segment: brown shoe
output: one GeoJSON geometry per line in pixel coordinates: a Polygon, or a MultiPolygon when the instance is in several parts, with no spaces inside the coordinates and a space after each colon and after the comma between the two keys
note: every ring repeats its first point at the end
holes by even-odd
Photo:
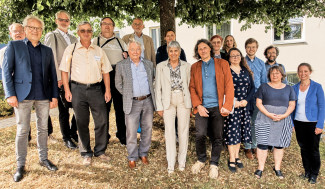
{"type": "Polygon", "coordinates": [[[136,167],[136,162],[134,161],[129,161],[128,164],[128,166],[132,169],[136,167]]]}
{"type": "Polygon", "coordinates": [[[245,154],[245,155],[248,159],[253,160],[254,158],[253,154],[252,153],[251,149],[246,149],[244,150],[245,154]]]}
{"type": "Polygon", "coordinates": [[[150,164],[149,163],[148,158],[146,156],[142,156],[144,157],[141,157],[142,163],[146,165],[150,164]]]}

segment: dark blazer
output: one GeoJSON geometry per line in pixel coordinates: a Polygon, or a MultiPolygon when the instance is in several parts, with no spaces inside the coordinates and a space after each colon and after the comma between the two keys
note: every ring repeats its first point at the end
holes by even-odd
{"type": "MultiPolygon", "coordinates": [[[[306,97],[305,112],[307,119],[312,122],[317,120],[317,124],[316,127],[322,129],[323,129],[324,125],[324,118],[325,114],[324,103],[325,100],[324,93],[322,86],[318,83],[311,80],[310,82],[310,86],[306,97]]],[[[293,86],[293,88],[298,98],[299,94],[300,82],[293,86]]],[[[292,120],[294,120],[296,111],[296,109],[292,112],[291,117],[292,115],[292,120]]],[[[297,100],[296,103],[297,105],[297,100]]]]}
{"type": "MultiPolygon", "coordinates": [[[[32,81],[32,74],[30,57],[27,45],[28,40],[26,37],[24,40],[16,41],[10,41],[8,44],[7,49],[5,53],[3,64],[3,83],[5,94],[5,98],[13,96],[17,96],[18,102],[23,101],[29,94],[31,89],[32,81]]],[[[48,47],[40,43],[42,59],[43,85],[44,87],[44,93],[50,101],[54,98],[58,98],[58,89],[56,72],[53,54],[51,48],[48,47]]]]}
{"type": "MultiPolygon", "coordinates": [[[[132,76],[131,61],[129,57],[128,58],[121,61],[117,63],[116,69],[115,80],[115,86],[118,91],[123,95],[123,109],[125,114],[129,114],[131,112],[133,99],[133,83],[132,76]]],[[[153,85],[154,75],[154,71],[153,64],[150,60],[143,59],[143,63],[147,74],[150,92],[151,92],[151,95],[155,109],[156,109],[156,105],[155,94],[153,85]]]]}
{"type": "MultiPolygon", "coordinates": [[[[163,45],[161,46],[157,49],[156,58],[156,63],[157,65],[162,62],[167,60],[169,58],[168,55],[167,49],[167,45],[163,45]]],[[[182,61],[187,62],[185,53],[183,49],[181,49],[180,58],[182,61]]]]}

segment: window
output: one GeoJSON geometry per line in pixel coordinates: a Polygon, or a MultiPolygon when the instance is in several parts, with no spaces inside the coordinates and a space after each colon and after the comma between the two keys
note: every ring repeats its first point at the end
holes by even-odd
{"type": "Polygon", "coordinates": [[[287,73],[287,77],[288,83],[291,87],[292,86],[299,82],[299,79],[296,72],[287,72],[286,75],[287,73]]]}
{"type": "Polygon", "coordinates": [[[286,31],[279,35],[277,35],[277,30],[278,29],[274,28],[272,33],[273,34],[273,38],[274,44],[293,43],[304,42],[305,40],[304,18],[302,17],[298,17],[300,18],[295,18],[289,19],[289,23],[290,31],[286,31]]]}
{"type": "Polygon", "coordinates": [[[160,27],[150,27],[150,34],[153,41],[155,51],[157,51],[157,49],[160,45],[160,27]]]}
{"type": "Polygon", "coordinates": [[[217,27],[216,24],[212,24],[207,26],[206,29],[207,27],[207,38],[209,39],[214,35],[218,34],[219,35],[223,38],[227,37],[226,36],[231,34],[231,27],[230,22],[226,22],[228,23],[224,23],[219,27],[217,27]]]}

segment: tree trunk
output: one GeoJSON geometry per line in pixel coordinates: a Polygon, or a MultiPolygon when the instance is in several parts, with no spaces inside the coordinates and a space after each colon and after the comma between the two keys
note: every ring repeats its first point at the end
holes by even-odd
{"type": "Polygon", "coordinates": [[[161,44],[165,44],[166,43],[164,39],[165,35],[167,30],[170,29],[174,30],[176,34],[175,19],[175,0],[159,0],[160,12],[160,28],[161,44]]]}

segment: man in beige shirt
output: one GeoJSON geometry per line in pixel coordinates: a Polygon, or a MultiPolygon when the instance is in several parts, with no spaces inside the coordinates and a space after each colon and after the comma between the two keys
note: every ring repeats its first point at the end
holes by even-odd
{"type": "Polygon", "coordinates": [[[142,33],[144,26],[143,21],[139,18],[135,18],[133,21],[132,26],[134,33],[126,35],[122,38],[125,43],[127,44],[132,40],[138,41],[141,45],[142,52],[141,53],[141,57],[146,59],[154,63],[155,66],[156,64],[156,57],[153,42],[152,38],[142,33]]]}
{"type": "Polygon", "coordinates": [[[65,93],[67,101],[72,102],[72,106],[75,113],[79,138],[79,151],[84,159],[83,164],[87,166],[91,164],[92,156],[98,157],[105,161],[109,161],[109,157],[104,154],[107,147],[108,136],[107,131],[107,112],[105,103],[109,102],[111,98],[109,73],[112,69],[109,61],[104,51],[100,47],[91,44],[92,32],[93,34],[92,28],[89,22],[81,22],[77,28],[77,33],[80,38],[80,42],[68,46],[64,52],[60,66],[65,93]],[[92,150],[90,145],[89,124],[89,108],[91,110],[95,125],[95,142],[94,153],[92,150]],[[104,95],[103,93],[100,82],[104,79],[105,89],[104,95]],[[71,84],[71,91],[69,84],[69,79],[71,84]]]}

